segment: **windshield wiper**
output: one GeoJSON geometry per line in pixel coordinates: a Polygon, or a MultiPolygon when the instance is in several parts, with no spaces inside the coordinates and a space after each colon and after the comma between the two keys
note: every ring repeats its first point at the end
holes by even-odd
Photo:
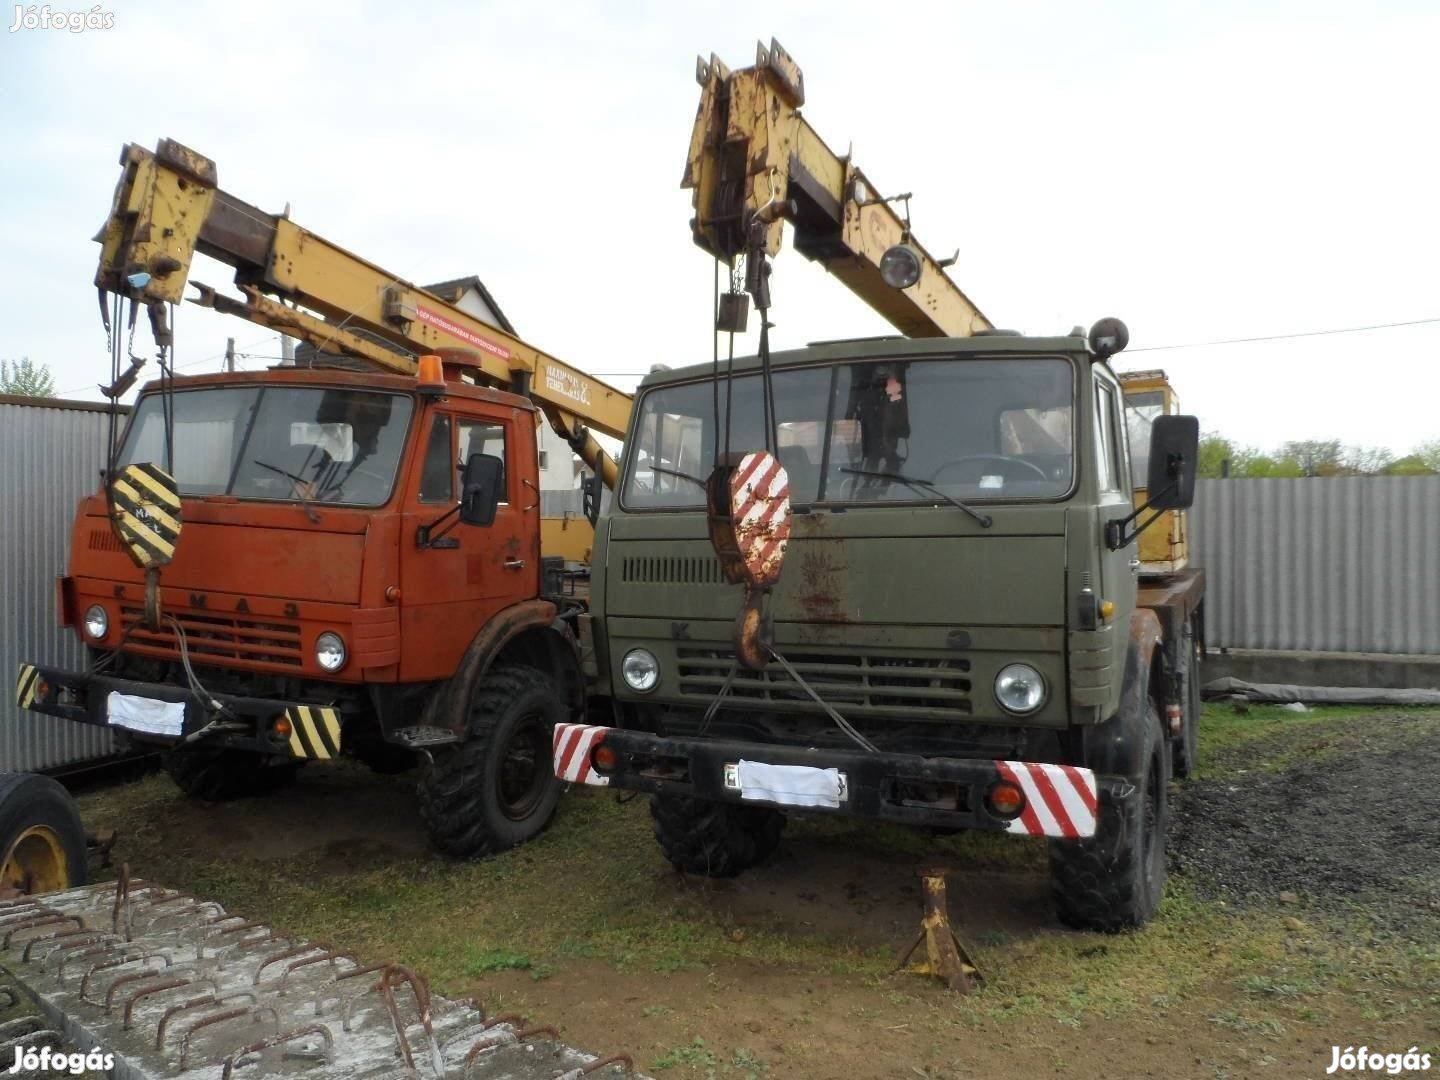
{"type": "Polygon", "coordinates": [[[691,482],[703,489],[707,489],[706,481],[687,473],[655,465],[650,465],[651,471],[681,478],[691,482]]]}
{"type": "Polygon", "coordinates": [[[281,475],[291,480],[295,485],[294,492],[295,496],[301,503],[308,520],[313,524],[317,524],[322,520],[321,516],[315,508],[311,499],[303,493],[304,487],[311,486],[309,482],[300,477],[281,468],[257,459],[251,459],[253,463],[263,468],[281,475]]]}
{"type": "Polygon", "coordinates": [[[991,528],[994,518],[977,510],[945,492],[930,481],[905,476],[899,473],[851,468],[841,466],[840,471],[844,473],[894,481],[902,483],[917,491],[927,492],[941,499],[964,512],[976,521],[982,528],[991,528]]]}

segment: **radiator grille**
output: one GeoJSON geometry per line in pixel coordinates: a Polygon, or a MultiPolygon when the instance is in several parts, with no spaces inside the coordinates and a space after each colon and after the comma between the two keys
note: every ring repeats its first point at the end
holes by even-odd
{"type": "Polygon", "coordinates": [[[101,551],[120,552],[124,550],[124,546],[118,538],[108,529],[94,529],[89,533],[88,542],[88,549],[94,551],[101,551]]]}
{"type": "MultiPolygon", "coordinates": [[[[192,611],[184,612],[168,611],[182,627],[192,659],[256,662],[298,667],[303,664],[299,625],[259,619],[244,619],[231,616],[192,611]]],[[[159,652],[171,657],[178,657],[179,653],[173,629],[165,619],[159,633],[137,628],[131,631],[127,643],[150,652],[159,652]]],[[[121,606],[122,625],[127,629],[139,622],[143,611],[137,607],[121,606]]]]}
{"type": "Polygon", "coordinates": [[[668,584],[723,584],[724,580],[718,559],[714,557],[646,556],[626,556],[621,561],[621,581],[629,583],[668,584]]]}
{"type": "MultiPolygon", "coordinates": [[[[824,701],[836,707],[851,706],[874,715],[909,717],[917,715],[967,715],[971,713],[969,661],[958,657],[884,657],[834,652],[789,654],[785,658],[824,701]]],[[[758,672],[741,667],[735,673],[728,696],[743,701],[783,703],[786,708],[817,709],[821,707],[775,662],[758,672]]],[[[678,651],[680,694],[710,701],[719,690],[732,667],[733,655],[715,650],[683,649],[678,651]]]]}

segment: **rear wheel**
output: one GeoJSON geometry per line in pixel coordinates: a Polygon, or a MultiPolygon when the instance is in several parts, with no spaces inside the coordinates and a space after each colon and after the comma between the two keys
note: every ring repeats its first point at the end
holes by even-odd
{"type": "Polygon", "coordinates": [[[1102,795],[1095,837],[1080,841],[1052,840],[1049,847],[1052,893],[1060,921],[1073,928],[1111,932],[1142,926],[1153,917],[1162,899],[1166,874],[1165,845],[1168,822],[1168,793],[1170,750],[1161,734],[1159,712],[1153,700],[1147,700],[1143,729],[1136,734],[1144,740],[1142,775],[1130,778],[1135,790],[1121,800],[1102,795]]]}
{"type": "Polygon", "coordinates": [[[86,884],[88,877],[85,834],[78,813],[68,792],[53,779],[33,774],[0,774],[0,897],[59,891],[86,884]]]}
{"type": "Polygon", "coordinates": [[[555,725],[567,719],[567,708],[544,674],[528,667],[501,667],[485,674],[471,699],[468,740],[454,748],[434,751],[434,761],[419,783],[420,809],[434,844],[444,852],[460,857],[473,858],[504,851],[535,836],[549,824],[562,788],[553,771],[553,733],[555,725]]]}
{"type": "Polygon", "coordinates": [[[786,820],[783,813],[768,808],[736,805],[686,797],[657,795],[651,798],[651,812],[654,834],[666,858],[680,871],[714,877],[732,877],[769,857],[779,844],[786,820]]]}
{"type": "Polygon", "coordinates": [[[228,801],[247,796],[269,793],[293,782],[302,763],[237,749],[184,748],[167,751],[162,756],[163,766],[174,782],[186,796],[202,801],[228,801]]]}

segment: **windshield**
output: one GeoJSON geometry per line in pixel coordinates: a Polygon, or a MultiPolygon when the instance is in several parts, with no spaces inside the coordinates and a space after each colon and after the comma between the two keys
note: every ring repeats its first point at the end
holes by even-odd
{"type": "MultiPolygon", "coordinates": [[[[355,390],[287,387],[218,387],[174,392],[173,472],[183,496],[226,495],[255,500],[307,500],[376,507],[388,501],[413,406],[409,396],[355,390]]],[[[117,463],[166,462],[163,396],[149,393],[140,399],[117,463]]]]}
{"type": "MultiPolygon", "coordinates": [[[[1074,375],[1070,362],[1057,358],[891,360],[778,371],[773,375],[778,454],[789,475],[793,502],[804,504],[935,502],[936,496],[915,486],[917,482],[964,501],[1050,499],[1064,495],[1072,487],[1074,375]]],[[[718,426],[712,383],[706,381],[653,389],[642,396],[622,501],[628,510],[703,506],[704,481],[714,465],[716,434],[724,454],[726,385],[719,382],[718,426]]],[[[760,376],[738,376],[730,389],[734,407],[728,445],[736,452],[764,448],[760,376]]]]}

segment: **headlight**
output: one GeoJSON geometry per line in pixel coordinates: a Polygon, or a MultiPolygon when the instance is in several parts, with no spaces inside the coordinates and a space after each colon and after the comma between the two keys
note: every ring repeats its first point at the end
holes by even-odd
{"type": "Polygon", "coordinates": [[[85,613],[83,622],[85,633],[93,639],[98,640],[103,639],[108,632],[108,615],[103,606],[97,604],[89,607],[85,613]]]}
{"type": "Polygon", "coordinates": [[[883,253],[879,265],[879,270],[883,281],[893,289],[906,289],[917,283],[921,275],[921,261],[918,253],[911,245],[902,243],[892,246],[883,253]]]}
{"type": "Polygon", "coordinates": [[[627,685],[633,690],[643,693],[653,690],[658,683],[659,673],[659,665],[655,656],[646,649],[636,648],[626,654],[622,662],[622,675],[627,685]]]}
{"type": "Polygon", "coordinates": [[[1033,713],[1043,705],[1047,696],[1046,684],[1039,672],[1027,664],[1016,663],[1006,666],[997,674],[994,687],[995,697],[1002,707],[1013,714],[1022,715],[1033,713]]]}
{"type": "Polygon", "coordinates": [[[316,639],[316,662],[325,670],[331,672],[340,670],[345,664],[347,657],[345,645],[339,634],[332,632],[324,632],[316,639]]]}

